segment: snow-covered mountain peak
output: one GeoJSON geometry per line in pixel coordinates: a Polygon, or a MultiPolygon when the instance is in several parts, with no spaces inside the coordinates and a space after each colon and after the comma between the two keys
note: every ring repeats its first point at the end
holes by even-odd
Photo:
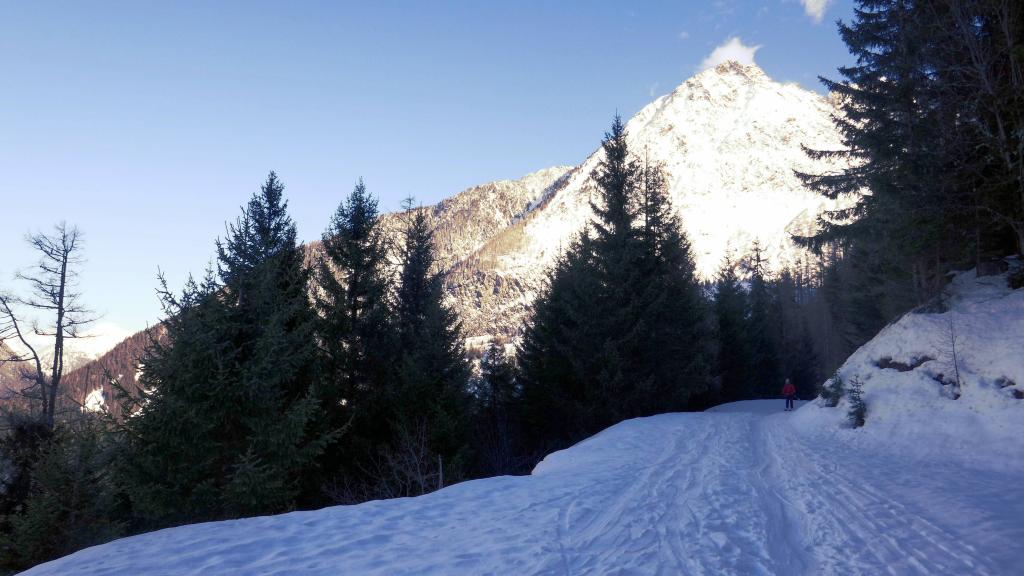
{"type": "MultiPolygon", "coordinates": [[[[801,147],[836,150],[842,148],[842,141],[832,121],[833,104],[823,96],[795,85],[775,82],[757,66],[728,62],[697,74],[643,108],[626,122],[627,140],[633,155],[664,166],[671,200],[691,241],[700,277],[713,279],[728,249],[742,258],[755,240],[763,246],[770,271],[800,265],[808,255],[793,243],[791,234],[812,232],[818,215],[832,206],[817,193],[806,188],[795,174],[833,171],[842,167],[832,161],[812,161],[801,147]]],[[[583,163],[557,179],[541,178],[550,185],[519,219],[458,263],[448,277],[449,294],[471,336],[497,333],[514,334],[523,321],[547,267],[592,217],[590,202],[597,190],[591,176],[604,154],[599,147],[583,163]]]]}
{"type": "Polygon", "coordinates": [[[729,60],[715,66],[702,71],[687,80],[684,84],[718,84],[724,82],[759,82],[771,80],[765,72],[756,64],[744,64],[734,60],[729,60]]]}
{"type": "MultiPolygon", "coordinates": [[[[727,62],[690,78],[671,93],[647,105],[626,123],[627,138],[634,153],[666,167],[671,197],[693,242],[701,276],[711,277],[720,264],[727,245],[743,253],[755,239],[767,247],[773,269],[796,263],[802,253],[794,246],[789,236],[791,228],[799,224],[802,230],[826,206],[820,196],[804,187],[793,170],[812,172],[839,167],[810,160],[801,147],[839,149],[842,144],[831,120],[832,106],[824,97],[795,85],[774,82],[758,66],[727,62]]],[[[600,160],[599,150],[578,169],[568,186],[558,193],[563,209],[547,211],[566,229],[577,230],[589,216],[589,204],[579,196],[588,194],[590,174],[600,160]]],[[[549,249],[552,223],[548,222],[540,239],[549,249]]]]}

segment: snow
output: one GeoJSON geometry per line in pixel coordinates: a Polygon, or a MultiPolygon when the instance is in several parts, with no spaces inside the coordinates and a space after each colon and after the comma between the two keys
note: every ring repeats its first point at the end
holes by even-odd
{"type": "MultiPolygon", "coordinates": [[[[836,408],[827,408],[820,399],[795,413],[795,424],[804,431],[835,430],[865,450],[885,451],[918,461],[955,460],[961,464],[983,470],[1019,470],[1024,460],[1024,401],[1014,395],[1024,393],[1024,290],[1009,290],[1004,276],[977,277],[973,271],[958,274],[945,291],[950,310],[940,313],[909,313],[888,327],[852,355],[838,371],[847,384],[856,377],[863,383],[863,396],[867,406],[867,422],[863,429],[843,430],[847,406],[845,400],[836,408]],[[956,368],[961,376],[960,396],[954,400],[956,368]],[[886,359],[901,366],[886,367],[886,359]],[[954,368],[953,351],[958,359],[954,368]]],[[[1020,267],[1019,260],[1009,260],[1011,266],[1020,267]]]]}
{"type": "Polygon", "coordinates": [[[106,410],[107,406],[102,388],[96,388],[88,393],[82,405],[82,410],[86,412],[94,412],[98,413],[106,410]]]}
{"type": "MultiPolygon", "coordinates": [[[[727,62],[697,74],[641,109],[626,124],[628,147],[638,157],[664,165],[670,199],[691,242],[700,278],[713,279],[729,250],[735,258],[745,255],[755,240],[760,242],[770,272],[799,267],[814,258],[792,241],[792,234],[811,234],[822,211],[850,205],[853,198],[830,200],[807,188],[795,173],[833,173],[846,166],[843,159],[811,160],[803,149],[840,150],[844,143],[833,122],[834,101],[794,84],[775,83],[758,66],[727,62]]],[[[504,305],[479,303],[473,298],[452,301],[473,337],[495,332],[512,336],[521,325],[548,268],[592,217],[591,203],[597,193],[592,173],[604,156],[600,147],[581,164],[554,180],[514,225],[522,227],[514,234],[493,236],[476,252],[459,255],[461,288],[465,294],[486,293],[496,277],[510,287],[504,305]]]]}
{"type": "Polygon", "coordinates": [[[793,425],[812,404],[785,414],[782,399],[727,405],[705,413],[668,414],[622,422],[566,450],[548,455],[529,476],[491,478],[458,484],[429,495],[272,516],[184,526],[145,534],[90,548],[27,571],[28,575],[181,574],[970,574],[974,575],[1019,573],[1024,527],[1024,501],[1013,490],[1024,468],[1016,459],[1013,472],[995,470],[982,474],[949,460],[909,463],[901,454],[865,449],[834,428],[793,425]]]}
{"type": "MultiPolygon", "coordinates": [[[[761,241],[773,271],[798,264],[806,253],[792,242],[789,234],[811,227],[818,214],[842,204],[829,201],[804,186],[793,171],[816,173],[841,169],[839,161],[812,161],[801,147],[834,150],[842,148],[842,141],[831,120],[834,109],[826,98],[795,85],[773,82],[758,66],[727,62],[693,76],[669,94],[658,98],[638,112],[626,125],[628,143],[634,154],[665,165],[671,200],[679,212],[694,249],[699,273],[704,279],[714,277],[728,248],[743,253],[755,239],[761,241]]],[[[590,202],[594,185],[590,175],[604,155],[599,149],[574,172],[564,188],[557,190],[549,204],[526,223],[530,243],[505,258],[505,269],[528,278],[552,260],[591,216],[590,202]]]]}
{"type": "Polygon", "coordinates": [[[908,313],[852,355],[839,371],[845,380],[861,379],[867,408],[866,426],[854,430],[845,424],[846,402],[829,409],[820,399],[801,404],[795,412],[783,412],[783,400],[755,400],[722,405],[703,413],[667,414],[620,423],[568,449],[548,455],[529,476],[492,478],[460,483],[428,495],[271,516],[184,526],[131,537],[87,549],[29,570],[28,575],[179,574],[751,574],[873,575],[880,574],[1021,574],[1024,567],[1024,501],[1018,489],[1024,470],[1024,402],[1015,395],[1024,382],[1024,290],[1008,290],[1004,276],[981,277],[971,272],[956,275],[947,291],[945,312],[908,313]],[[949,383],[954,342],[961,383],[959,398],[949,383]]]}
{"type": "MultiPolygon", "coordinates": [[[[713,407],[707,410],[707,412],[716,413],[739,413],[770,414],[774,413],[779,411],[778,402],[759,400],[746,400],[728,403],[713,407]]],[[[794,405],[799,408],[808,402],[797,400],[794,405]]]]}

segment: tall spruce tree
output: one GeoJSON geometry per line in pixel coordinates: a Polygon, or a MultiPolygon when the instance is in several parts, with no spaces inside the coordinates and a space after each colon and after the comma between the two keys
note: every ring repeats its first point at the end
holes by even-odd
{"type": "Polygon", "coordinates": [[[527,428],[535,432],[531,446],[539,451],[571,442],[625,418],[685,408],[691,395],[707,389],[708,326],[702,296],[694,276],[694,267],[689,245],[668,205],[660,167],[642,164],[629,155],[625,129],[618,116],[602,142],[603,158],[593,174],[598,196],[590,203],[597,219],[579,235],[549,273],[546,289],[539,297],[519,350],[527,428]]]}
{"type": "Polygon", "coordinates": [[[778,397],[783,382],[778,333],[779,319],[773,292],[769,283],[767,264],[759,242],[755,240],[745,261],[744,266],[749,286],[747,336],[749,347],[749,366],[753,397],[758,398],[778,397]]]}
{"type": "Polygon", "coordinates": [[[520,377],[522,384],[522,400],[518,417],[523,423],[527,457],[536,461],[550,451],[591,433],[600,426],[598,406],[600,390],[596,385],[598,346],[601,340],[601,323],[594,320],[601,312],[600,289],[594,269],[593,240],[585,230],[572,240],[564,254],[560,255],[546,276],[544,286],[534,302],[531,316],[517,350],[520,377]]]}
{"type": "Polygon", "coordinates": [[[953,117],[936,104],[937,77],[928,57],[936,39],[922,24],[928,3],[905,0],[860,0],[852,23],[839,23],[840,35],[856,59],[856,65],[840,67],[841,82],[821,78],[828,89],[838,96],[842,110],[833,118],[844,139],[844,151],[811,151],[812,158],[840,157],[849,161],[850,167],[837,173],[801,175],[807,184],[830,198],[852,195],[854,205],[832,212],[822,221],[818,233],[803,241],[816,249],[835,241],[846,247],[855,244],[865,260],[883,275],[885,284],[871,283],[876,292],[870,296],[883,308],[901,312],[932,297],[941,289],[946,268],[969,253],[972,242],[963,223],[973,218],[951,172],[953,147],[947,142],[953,117]]]}
{"type": "Polygon", "coordinates": [[[392,421],[396,429],[392,442],[409,442],[411,435],[426,435],[430,465],[440,456],[445,476],[451,481],[461,477],[468,462],[469,428],[471,421],[469,390],[470,368],[466,358],[460,324],[455,313],[444,301],[443,278],[433,270],[435,254],[432,232],[422,209],[414,209],[410,198],[404,205],[406,221],[400,252],[401,269],[396,299],[396,318],[400,342],[397,377],[391,391],[392,421]]]}
{"type": "MultiPolygon", "coordinates": [[[[342,440],[325,454],[322,460],[324,484],[345,484],[357,481],[388,436],[385,413],[385,394],[393,378],[397,342],[393,333],[391,293],[392,283],[388,266],[389,246],[381,228],[377,202],[360,179],[351,193],[338,207],[322,237],[323,250],[316,264],[315,308],[318,315],[317,334],[324,367],[324,377],[317,393],[324,401],[331,427],[344,427],[346,431],[342,440]]],[[[332,498],[352,499],[352,495],[334,494],[332,498]]]]}
{"type": "Polygon", "coordinates": [[[749,331],[747,324],[747,294],[736,272],[737,264],[728,252],[717,275],[715,286],[714,312],[717,323],[717,371],[720,397],[724,401],[733,401],[750,398],[752,393],[752,384],[749,370],[750,354],[748,341],[749,331]]]}
{"type": "Polygon", "coordinates": [[[638,270],[632,287],[633,305],[638,312],[635,324],[637,360],[631,372],[637,376],[638,390],[632,413],[625,413],[625,417],[687,408],[691,396],[705,393],[709,389],[712,352],[712,329],[702,288],[696,276],[696,268],[690,243],[668,199],[666,178],[662,166],[645,161],[642,166],[638,192],[639,212],[635,226],[638,230],[638,270]]]}
{"type": "Polygon", "coordinates": [[[128,401],[125,429],[126,451],[119,471],[135,512],[145,527],[276,512],[289,508],[299,494],[299,480],[317,455],[335,437],[331,432],[312,433],[321,410],[311,393],[317,374],[313,335],[313,317],[307,300],[307,275],[281,186],[273,171],[237,221],[228,227],[227,240],[218,243],[218,273],[209,272],[202,282],[189,281],[179,298],[163,287],[166,340],[153,339],[142,360],[141,396],[128,401]]]}

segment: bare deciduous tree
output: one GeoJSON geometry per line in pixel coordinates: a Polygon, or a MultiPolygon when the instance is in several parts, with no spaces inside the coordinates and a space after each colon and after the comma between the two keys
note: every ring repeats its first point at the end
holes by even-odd
{"type": "Polygon", "coordinates": [[[82,305],[78,285],[78,267],[83,261],[81,255],[83,245],[81,231],[61,221],[51,234],[29,234],[25,239],[39,254],[39,260],[34,267],[15,276],[28,285],[27,296],[23,297],[0,291],[0,364],[11,363],[19,366],[19,375],[26,386],[20,391],[39,412],[43,424],[51,430],[54,426],[61,383],[64,372],[64,353],[67,340],[83,337],[80,331],[94,319],[91,312],[82,305]],[[52,338],[52,358],[45,355],[39,343],[52,338]]]}

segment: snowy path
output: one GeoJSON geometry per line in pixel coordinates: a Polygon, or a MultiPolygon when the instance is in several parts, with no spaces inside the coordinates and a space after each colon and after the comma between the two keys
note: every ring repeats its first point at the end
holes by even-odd
{"type": "MultiPolygon", "coordinates": [[[[503,477],[464,483],[427,496],[277,516],[189,526],[148,534],[89,549],[35,569],[28,574],[263,574],[267,573],[340,574],[1016,574],[1024,573],[1024,501],[1017,493],[1017,476],[971,470],[943,463],[910,463],[896,454],[868,454],[845,447],[836,435],[807,436],[797,433],[784,413],[747,413],[734,411],[693,414],[670,414],[622,423],[568,450],[550,456],[530,477],[503,477]]],[[[740,405],[760,412],[777,410],[780,402],[740,405]]]]}

